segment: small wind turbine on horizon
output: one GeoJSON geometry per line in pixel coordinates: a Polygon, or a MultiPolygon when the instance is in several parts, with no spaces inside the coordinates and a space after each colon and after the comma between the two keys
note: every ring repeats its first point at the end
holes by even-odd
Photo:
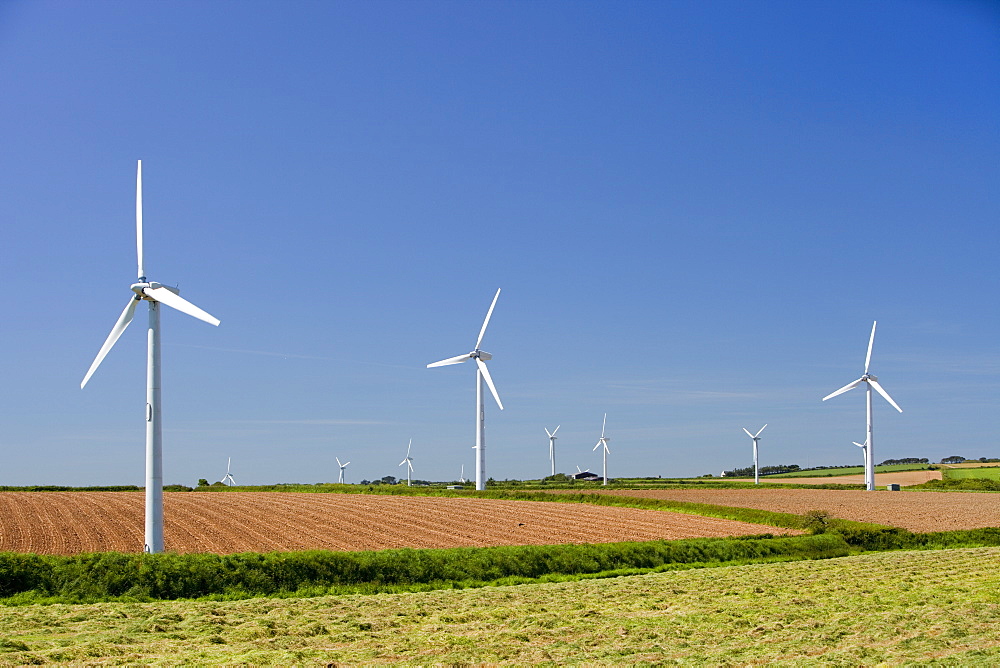
{"type": "Polygon", "coordinates": [[[163,551],[163,497],[160,328],[160,303],[215,326],[219,326],[219,320],[181,297],[178,289],[146,280],[143,259],[142,194],[141,159],[137,165],[136,192],[136,237],[138,280],[129,287],[133,294],[80,384],[83,389],[108,353],[131,322],[139,301],[148,301],[147,356],[147,379],[145,413],[146,434],[145,517],[145,552],[158,553],[163,551]]]}
{"type": "Polygon", "coordinates": [[[863,383],[866,384],[866,443],[865,479],[866,489],[870,491],[875,490],[874,468],[873,461],[873,419],[872,392],[873,388],[901,414],[902,410],[878,382],[877,376],[869,373],[869,369],[877,321],[874,320],[867,351],[863,376],[823,398],[824,401],[853,389],[863,383]]]}
{"type": "Polygon", "coordinates": [[[231,457],[229,457],[227,463],[227,470],[226,475],[222,478],[221,482],[229,486],[236,486],[235,480],[231,474],[231,457]]]}
{"type": "Polygon", "coordinates": [[[345,468],[352,462],[340,463],[339,457],[335,457],[339,467],[339,473],[338,484],[345,484],[345,468]]]}
{"type": "Polygon", "coordinates": [[[407,465],[407,486],[411,486],[411,473],[413,470],[412,462],[413,460],[410,456],[410,451],[412,443],[412,437],[408,444],[407,453],[405,458],[400,462],[399,466],[407,465]]]}
{"type": "Polygon", "coordinates": [[[753,441],[753,455],[755,478],[755,484],[759,484],[758,455],[758,442],[760,439],[760,433],[766,428],[767,424],[765,424],[756,434],[752,434],[745,427],[743,430],[753,441]]]}
{"type": "Polygon", "coordinates": [[[476,490],[484,490],[486,482],[486,462],[485,413],[483,394],[483,380],[487,384],[499,408],[504,409],[485,362],[492,359],[492,355],[480,349],[481,344],[500,292],[498,289],[487,313],[473,351],[426,365],[429,368],[457,364],[473,359],[476,363],[476,444],[474,448],[476,452],[476,490]]]}
{"type": "Polygon", "coordinates": [[[550,433],[547,428],[544,428],[549,440],[549,456],[551,468],[551,472],[550,475],[555,475],[555,443],[556,437],[555,435],[561,425],[559,425],[550,433]]]}
{"type": "Polygon", "coordinates": [[[595,451],[603,445],[603,482],[602,484],[606,486],[608,484],[607,471],[607,456],[610,452],[607,443],[611,439],[605,436],[606,418],[607,414],[605,412],[604,417],[604,421],[602,425],[602,435],[593,449],[595,451]]]}
{"type": "Polygon", "coordinates": [[[868,463],[868,450],[867,443],[861,444],[863,443],[854,442],[852,443],[862,449],[865,469],[867,473],[868,463]]]}

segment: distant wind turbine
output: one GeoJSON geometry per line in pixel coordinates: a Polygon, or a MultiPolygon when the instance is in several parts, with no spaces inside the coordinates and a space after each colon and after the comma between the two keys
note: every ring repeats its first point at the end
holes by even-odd
{"type": "Polygon", "coordinates": [[[476,380],[476,443],[474,447],[476,451],[476,490],[484,490],[486,481],[486,464],[485,413],[483,395],[483,380],[487,384],[499,408],[503,411],[503,406],[488,370],[485,361],[492,359],[492,355],[480,349],[484,335],[500,293],[498,289],[488,311],[475,345],[475,349],[471,352],[429,364],[427,368],[458,364],[471,359],[475,360],[477,369],[476,380]]]}
{"type": "Polygon", "coordinates": [[[551,468],[551,472],[550,475],[555,475],[555,443],[556,437],[555,435],[561,425],[559,425],[550,433],[547,428],[544,428],[549,440],[549,456],[551,468]]]}
{"type": "Polygon", "coordinates": [[[163,500],[160,327],[160,303],[218,327],[219,320],[181,297],[178,289],[147,280],[143,262],[142,194],[141,159],[137,167],[136,192],[136,237],[138,281],[130,286],[133,294],[80,384],[83,388],[133,319],[139,301],[148,301],[147,356],[147,380],[145,414],[146,430],[145,523],[145,552],[158,553],[163,551],[163,500]]]}
{"type": "Polygon", "coordinates": [[[867,426],[865,475],[866,489],[870,491],[875,489],[874,470],[873,425],[872,392],[873,388],[901,414],[902,410],[877,381],[877,377],[869,373],[869,369],[877,321],[875,321],[872,328],[865,362],[864,373],[859,379],[848,384],[823,398],[824,401],[853,389],[863,383],[866,383],[866,418],[867,426]]]}
{"type": "Polygon", "coordinates": [[[766,424],[755,434],[751,434],[745,427],[743,430],[753,441],[753,454],[755,478],[755,484],[759,484],[758,457],[758,442],[760,439],[760,433],[766,428],[767,424],[766,424]]]}
{"type": "Polygon", "coordinates": [[[597,451],[597,448],[603,446],[603,482],[602,484],[606,486],[608,484],[607,471],[607,456],[610,452],[607,443],[611,439],[605,436],[606,418],[606,412],[604,416],[604,421],[602,425],[602,434],[596,445],[594,446],[593,450],[597,451]]]}
{"type": "Polygon", "coordinates": [[[868,457],[869,459],[867,443],[861,444],[863,443],[854,442],[852,443],[862,449],[864,461],[865,469],[867,473],[868,466],[868,457]]]}
{"type": "Polygon", "coordinates": [[[352,462],[341,463],[338,457],[335,457],[339,467],[339,473],[338,484],[345,484],[345,468],[352,462]]]}
{"type": "Polygon", "coordinates": [[[226,474],[220,482],[230,486],[235,486],[236,484],[234,479],[231,473],[231,457],[229,457],[227,463],[227,470],[226,474]]]}
{"type": "Polygon", "coordinates": [[[407,485],[410,486],[411,482],[410,476],[413,469],[412,462],[413,460],[410,456],[410,451],[412,443],[412,439],[409,440],[406,457],[400,462],[399,466],[407,465],[407,485]]]}

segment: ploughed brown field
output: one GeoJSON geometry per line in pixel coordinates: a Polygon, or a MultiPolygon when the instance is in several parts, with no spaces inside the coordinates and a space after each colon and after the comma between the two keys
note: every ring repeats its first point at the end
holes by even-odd
{"type": "MultiPolygon", "coordinates": [[[[766,526],[662,511],[592,506],[587,504],[479,499],[307,493],[181,492],[164,494],[165,547],[168,551],[226,553],[323,549],[349,551],[407,547],[418,548],[608,542],[777,533],[798,533],[766,526]]],[[[0,492],[0,551],[64,554],[107,551],[140,552],[144,541],[144,495],[140,492],[0,492]]]]}
{"type": "Polygon", "coordinates": [[[1000,527],[1000,494],[967,492],[874,491],[854,490],[793,489],[763,487],[759,489],[685,489],[663,490],[612,490],[595,492],[638,497],[751,508],[797,514],[802,514],[812,510],[825,510],[837,518],[895,526],[919,532],[943,531],[989,527],[1000,527]]]}

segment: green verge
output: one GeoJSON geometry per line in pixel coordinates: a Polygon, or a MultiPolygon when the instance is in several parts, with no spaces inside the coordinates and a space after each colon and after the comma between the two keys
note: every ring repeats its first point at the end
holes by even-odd
{"type": "Polygon", "coordinates": [[[600,544],[434,549],[400,549],[360,552],[315,551],[229,554],[141,554],[99,553],[69,556],[0,553],[0,596],[5,604],[48,602],[80,603],[116,600],[143,601],[213,597],[234,599],[256,597],[308,596],[348,592],[370,593],[389,591],[456,588],[572,576],[648,571],[671,565],[713,565],[838,557],[848,554],[850,548],[841,536],[833,533],[792,537],[718,538],[600,544]]]}
{"type": "Polygon", "coordinates": [[[231,554],[140,554],[100,553],[69,556],[0,553],[0,603],[13,606],[40,603],[90,603],[104,601],[142,601],[205,598],[227,600],[261,597],[309,597],[330,594],[398,592],[572,580],[714,566],[832,558],[865,551],[1000,546],[1000,528],[918,534],[901,529],[830,520],[815,512],[810,514],[817,534],[791,537],[710,538],[626,543],[438,549],[402,549],[362,552],[315,551],[231,554]]]}

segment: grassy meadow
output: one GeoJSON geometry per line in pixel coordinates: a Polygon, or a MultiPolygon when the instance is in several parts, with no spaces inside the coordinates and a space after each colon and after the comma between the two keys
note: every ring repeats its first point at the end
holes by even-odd
{"type": "Polygon", "coordinates": [[[0,608],[0,662],[7,665],[52,662],[131,664],[225,663],[288,664],[385,662],[402,664],[463,663],[584,663],[607,664],[681,662],[711,665],[749,664],[812,665],[819,662],[847,665],[890,663],[996,664],[1000,657],[1000,547],[873,553],[827,560],[736,566],[583,581],[401,594],[329,596],[303,599],[253,599],[238,601],[173,601],[146,603],[59,604],[0,608]]]}
{"type": "Polygon", "coordinates": [[[1000,466],[982,466],[984,467],[952,468],[943,468],[943,477],[946,479],[966,479],[971,478],[986,479],[1000,481],[1000,466]]]}

